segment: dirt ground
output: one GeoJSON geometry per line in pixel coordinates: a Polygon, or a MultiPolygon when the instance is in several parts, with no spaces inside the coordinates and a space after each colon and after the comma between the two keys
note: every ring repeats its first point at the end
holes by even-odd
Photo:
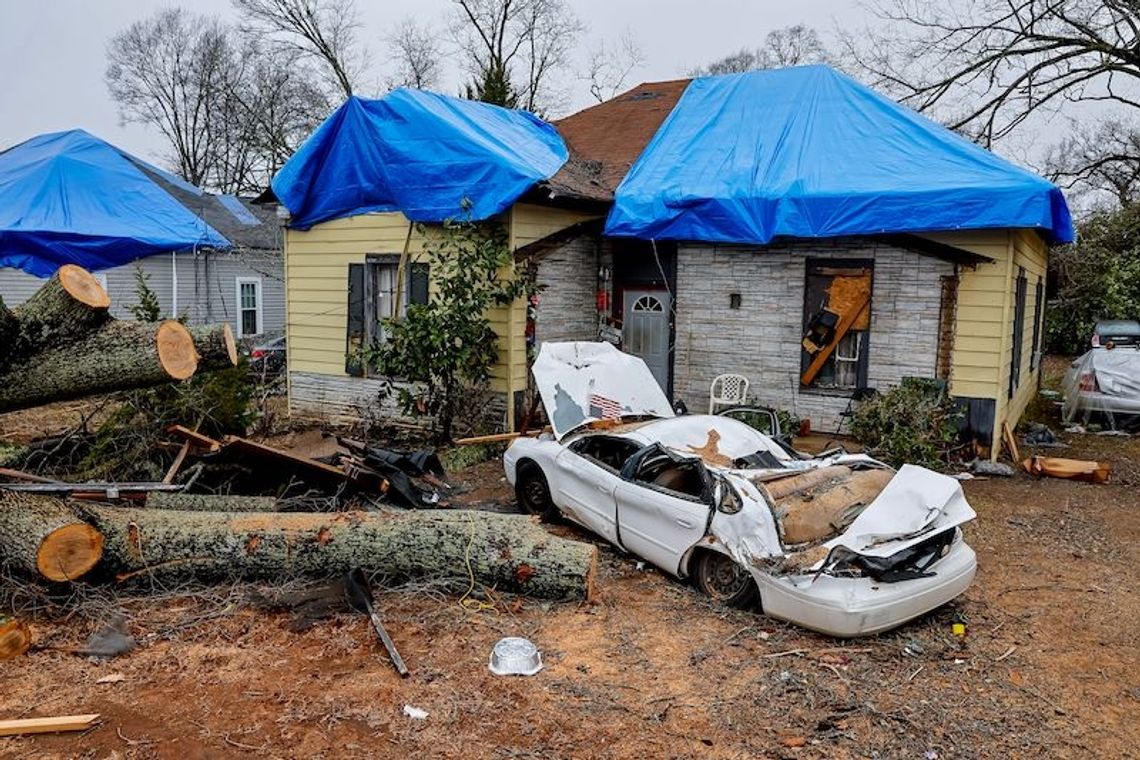
{"type": "MultiPolygon", "coordinates": [[[[969,481],[963,485],[980,518],[966,532],[980,559],[977,579],[961,599],[895,631],[867,639],[842,641],[803,631],[752,612],[720,609],[692,589],[602,545],[599,600],[593,604],[548,604],[524,599],[481,605],[423,584],[377,595],[383,618],[413,674],[404,681],[395,674],[364,616],[342,615],[297,634],[289,630],[290,614],[263,612],[245,603],[243,587],[84,599],[67,619],[34,619],[37,640],[57,646],[78,646],[95,627],[100,613],[118,607],[126,611],[141,648],[115,660],[100,662],[45,649],[0,665],[0,718],[98,712],[103,721],[85,734],[0,739],[0,755],[7,757],[386,757],[780,757],[793,758],[1140,757],[1140,548],[1140,439],[1066,435],[1064,456],[1101,457],[1115,465],[1107,486],[1016,477],[969,481]],[[531,678],[501,678],[488,673],[487,660],[494,642],[507,635],[526,635],[544,651],[545,669],[531,678]],[[968,625],[964,642],[953,637],[950,626],[961,619],[968,625]],[[428,711],[426,721],[404,716],[405,704],[428,711]],[[97,680],[114,673],[123,679],[98,685],[97,680]]],[[[463,497],[480,507],[512,503],[497,462],[487,462],[455,475],[471,489],[463,497]]],[[[559,527],[567,535],[593,540],[573,527],[559,527]]]]}

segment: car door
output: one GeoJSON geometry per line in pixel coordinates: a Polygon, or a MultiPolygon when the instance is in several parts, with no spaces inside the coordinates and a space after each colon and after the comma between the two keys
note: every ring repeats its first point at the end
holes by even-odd
{"type": "Polygon", "coordinates": [[[567,515],[595,533],[617,545],[614,491],[621,479],[618,470],[584,454],[589,448],[591,439],[579,439],[568,446],[556,457],[557,485],[561,498],[559,506],[567,515]]]}
{"type": "Polygon", "coordinates": [[[712,512],[711,497],[708,492],[708,473],[698,459],[678,460],[656,446],[651,446],[631,459],[624,470],[614,493],[620,542],[629,551],[674,575],[678,574],[681,561],[687,550],[706,535],[712,512]],[[692,470],[690,487],[680,490],[664,485],[662,476],[652,469],[661,462],[660,456],[673,458],[692,470]],[[701,478],[704,488],[697,488],[695,478],[701,478]]]}

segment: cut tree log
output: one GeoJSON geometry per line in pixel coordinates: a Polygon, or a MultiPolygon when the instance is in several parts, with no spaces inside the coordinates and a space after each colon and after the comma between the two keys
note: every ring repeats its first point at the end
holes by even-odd
{"type": "Polygon", "coordinates": [[[199,370],[204,371],[211,371],[231,368],[237,365],[239,359],[237,345],[231,328],[228,323],[219,325],[189,327],[190,332],[199,355],[199,370]]]}
{"type": "Polygon", "coordinates": [[[856,517],[863,507],[871,502],[895,475],[892,471],[883,469],[870,469],[856,472],[843,479],[826,481],[815,488],[799,492],[776,502],[776,510],[782,538],[786,544],[797,544],[824,540],[838,534],[856,517]]]}
{"type": "Polygon", "coordinates": [[[197,369],[198,361],[191,333],[177,321],[169,320],[157,325],[124,321],[113,321],[69,344],[48,347],[32,356],[19,359],[0,374],[0,412],[8,411],[56,401],[68,400],[94,394],[154,386],[191,377],[197,369]]]}
{"type": "Polygon", "coordinates": [[[89,271],[74,265],[64,264],[24,304],[14,309],[14,316],[19,320],[22,346],[18,350],[21,355],[75,340],[87,334],[110,319],[109,313],[110,299],[99,281],[89,271]]]}
{"type": "Polygon", "coordinates": [[[146,498],[146,508],[206,512],[276,512],[277,501],[274,497],[233,495],[195,494],[164,492],[152,492],[146,498]]]}
{"type": "Polygon", "coordinates": [[[80,507],[87,518],[106,538],[104,564],[121,575],[166,574],[212,579],[278,580],[289,577],[335,577],[357,567],[393,580],[432,578],[477,583],[503,591],[556,599],[593,597],[597,558],[595,546],[550,535],[533,518],[477,511],[413,512],[397,516],[377,513],[218,513],[118,508],[92,504],[80,507]]]}
{"type": "Polygon", "coordinates": [[[31,646],[33,639],[30,627],[22,620],[14,619],[0,625],[0,661],[12,659],[25,653],[31,646]]]}
{"type": "Polygon", "coordinates": [[[62,582],[78,579],[95,567],[102,559],[104,543],[102,533],[76,516],[75,512],[62,499],[46,496],[0,491],[0,561],[15,567],[29,574],[37,574],[49,580],[62,582]]]}
{"type": "Polygon", "coordinates": [[[807,471],[803,473],[765,482],[762,485],[771,501],[776,501],[834,479],[843,478],[850,475],[852,471],[849,467],[838,465],[833,465],[826,467],[807,471]]]}

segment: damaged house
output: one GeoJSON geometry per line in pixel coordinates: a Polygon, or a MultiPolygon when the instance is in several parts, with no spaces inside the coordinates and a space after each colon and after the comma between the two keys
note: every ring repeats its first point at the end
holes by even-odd
{"type": "Polygon", "coordinates": [[[368,326],[391,314],[393,304],[426,297],[430,273],[413,265],[420,240],[409,221],[439,222],[466,212],[505,224],[519,264],[534,272],[537,296],[491,315],[501,344],[494,382],[506,428],[520,418],[528,385],[528,358],[542,341],[607,340],[643,358],[665,392],[698,412],[708,408],[711,382],[725,372],[748,378],[750,402],[791,410],[821,431],[838,430],[857,399],[910,377],[937,378],[968,408],[968,428],[980,445],[996,450],[1002,422],[1015,425],[1038,384],[1048,247],[1073,240],[1072,221],[1060,189],[824,65],[647,84],[552,124],[519,112],[404,89],[377,101],[351,100],[330,118],[275,179],[274,191],[294,217],[286,235],[290,402],[293,411],[339,418],[355,416],[375,400],[380,381],[346,360],[348,347],[376,332],[368,326]]]}
{"type": "Polygon", "coordinates": [[[85,131],[80,129],[40,135],[0,152],[0,297],[10,308],[24,303],[61,264],[77,264],[93,272],[111,298],[113,315],[123,319],[137,300],[136,271],[142,270],[163,314],[181,318],[194,325],[229,322],[236,336],[249,340],[284,332],[285,306],[281,224],[272,205],[257,204],[248,198],[209,193],[85,131]]]}

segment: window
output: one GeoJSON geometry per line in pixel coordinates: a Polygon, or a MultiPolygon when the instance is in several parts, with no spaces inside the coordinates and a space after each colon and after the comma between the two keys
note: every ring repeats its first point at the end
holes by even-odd
{"type": "Polygon", "coordinates": [[[1027,279],[1023,268],[1019,268],[1019,273],[1016,281],[1015,298],[1015,306],[1011,347],[1011,362],[1009,380],[1008,396],[1012,399],[1020,382],[1020,375],[1023,352],[1024,324],[1027,294],[1027,279]]]}
{"type": "Polygon", "coordinates": [[[1041,357],[1041,350],[1043,326],[1044,306],[1044,279],[1039,276],[1035,289],[1033,337],[1031,351],[1030,370],[1036,369],[1041,357]]]}
{"type": "Polygon", "coordinates": [[[831,389],[845,392],[867,387],[868,349],[871,307],[873,262],[862,260],[811,260],[807,262],[805,278],[805,295],[803,319],[804,335],[801,345],[801,385],[806,388],[831,389]]]}
{"type": "Polygon", "coordinates": [[[262,304],[262,285],[261,278],[236,278],[237,300],[237,319],[238,337],[256,336],[263,333],[262,304]]]}
{"type": "Polygon", "coordinates": [[[367,368],[360,366],[359,355],[364,346],[381,344],[386,341],[385,326],[387,321],[405,315],[409,305],[426,304],[429,299],[429,268],[427,264],[414,262],[406,265],[402,283],[400,275],[400,254],[372,254],[364,264],[350,264],[348,274],[348,305],[346,347],[346,373],[361,377],[367,368]]]}
{"type": "Polygon", "coordinates": [[[633,479],[641,485],[665,492],[677,497],[704,502],[707,492],[703,467],[698,459],[677,459],[662,450],[658,449],[647,453],[639,464],[633,479]]]}
{"type": "Polygon", "coordinates": [[[585,458],[599,465],[615,472],[619,472],[627,460],[641,448],[639,444],[625,439],[607,436],[587,436],[571,444],[570,449],[585,458]]]}

